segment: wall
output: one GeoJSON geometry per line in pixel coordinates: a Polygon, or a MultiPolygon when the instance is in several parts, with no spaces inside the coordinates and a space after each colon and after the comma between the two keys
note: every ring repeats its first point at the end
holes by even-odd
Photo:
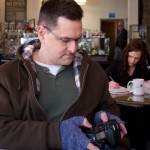
{"type": "Polygon", "coordinates": [[[39,12],[41,5],[42,0],[27,0],[27,20],[32,19],[34,18],[36,23],[37,23],[38,19],[39,12]]]}
{"type": "Polygon", "coordinates": [[[89,29],[100,29],[100,19],[104,19],[105,18],[109,19],[109,12],[111,12],[115,13],[115,18],[113,19],[126,19],[128,16],[128,12],[127,14],[128,8],[128,0],[87,0],[87,4],[82,6],[83,10],[84,10],[83,27],[89,29]]]}
{"type": "Polygon", "coordinates": [[[128,0],[128,26],[132,25],[133,24],[138,24],[138,0],[128,0]]]}
{"type": "MultiPolygon", "coordinates": [[[[27,22],[29,19],[33,19],[34,18],[37,23],[38,18],[38,14],[41,6],[41,1],[43,0],[27,0],[27,22]]],[[[5,21],[5,0],[0,0],[0,24],[3,24],[5,21]]],[[[3,25],[2,28],[3,30],[3,25]]]]}
{"type": "MultiPolygon", "coordinates": [[[[100,19],[105,18],[109,18],[108,16],[109,12],[114,12],[116,16],[116,18],[123,19],[128,18],[127,7],[128,0],[87,0],[87,4],[83,6],[82,7],[84,11],[83,26],[83,28],[90,29],[100,29],[100,19]]],[[[42,0],[27,0],[27,20],[35,18],[36,23],[38,19],[38,14],[40,9],[41,3],[42,0]]],[[[0,0],[1,5],[0,6],[0,22],[4,22],[4,15],[5,9],[4,11],[5,5],[5,0],[0,0]]]]}

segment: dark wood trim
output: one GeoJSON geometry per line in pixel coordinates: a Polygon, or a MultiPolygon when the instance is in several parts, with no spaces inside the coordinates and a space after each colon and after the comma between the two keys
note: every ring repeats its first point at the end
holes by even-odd
{"type": "Polygon", "coordinates": [[[138,0],[138,23],[139,25],[143,24],[142,19],[143,21],[143,0],[138,0]]]}

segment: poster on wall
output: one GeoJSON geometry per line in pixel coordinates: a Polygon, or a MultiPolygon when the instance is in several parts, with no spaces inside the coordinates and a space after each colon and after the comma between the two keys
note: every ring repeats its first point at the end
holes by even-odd
{"type": "Polygon", "coordinates": [[[19,22],[24,22],[22,21],[26,20],[27,6],[27,0],[5,0],[5,22],[10,22],[14,21],[19,22]]]}
{"type": "Polygon", "coordinates": [[[109,12],[109,18],[115,18],[115,13],[113,12],[109,12]]]}

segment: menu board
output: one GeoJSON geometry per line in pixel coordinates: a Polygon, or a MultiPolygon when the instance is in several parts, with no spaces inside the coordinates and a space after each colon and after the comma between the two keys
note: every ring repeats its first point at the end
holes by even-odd
{"type": "Polygon", "coordinates": [[[8,22],[16,21],[17,22],[21,22],[25,20],[26,20],[26,14],[27,8],[26,10],[27,6],[27,0],[5,0],[5,21],[8,22]]]}

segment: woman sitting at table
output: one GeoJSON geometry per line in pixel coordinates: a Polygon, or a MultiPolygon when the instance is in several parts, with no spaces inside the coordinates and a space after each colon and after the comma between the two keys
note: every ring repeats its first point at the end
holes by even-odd
{"type": "MultiPolygon", "coordinates": [[[[127,83],[135,78],[142,78],[145,80],[150,81],[150,71],[148,71],[147,66],[147,62],[148,54],[147,47],[145,43],[139,39],[134,39],[125,47],[123,51],[121,60],[119,61],[115,61],[105,70],[107,75],[108,75],[109,81],[109,88],[117,88],[120,86],[127,86],[127,83]]],[[[150,125],[150,121],[147,121],[150,119],[147,119],[150,113],[149,108],[145,110],[144,110],[143,114],[144,118],[142,122],[140,119],[140,110],[134,107],[129,107],[121,105],[120,104],[121,118],[126,122],[126,126],[128,131],[128,136],[130,143],[131,147],[137,150],[146,150],[146,139],[150,139],[149,132],[150,134],[150,129],[148,126],[150,125]],[[139,134],[138,135],[138,136],[135,135],[139,134]]]]}
{"type": "Polygon", "coordinates": [[[147,68],[148,58],[148,51],[145,42],[139,39],[134,39],[124,48],[121,59],[120,61],[113,61],[113,62],[105,71],[108,76],[109,80],[109,87],[112,88],[118,88],[120,84],[122,86],[127,86],[127,83],[135,78],[142,78],[145,80],[150,80],[150,70],[149,72],[147,68]]]}

